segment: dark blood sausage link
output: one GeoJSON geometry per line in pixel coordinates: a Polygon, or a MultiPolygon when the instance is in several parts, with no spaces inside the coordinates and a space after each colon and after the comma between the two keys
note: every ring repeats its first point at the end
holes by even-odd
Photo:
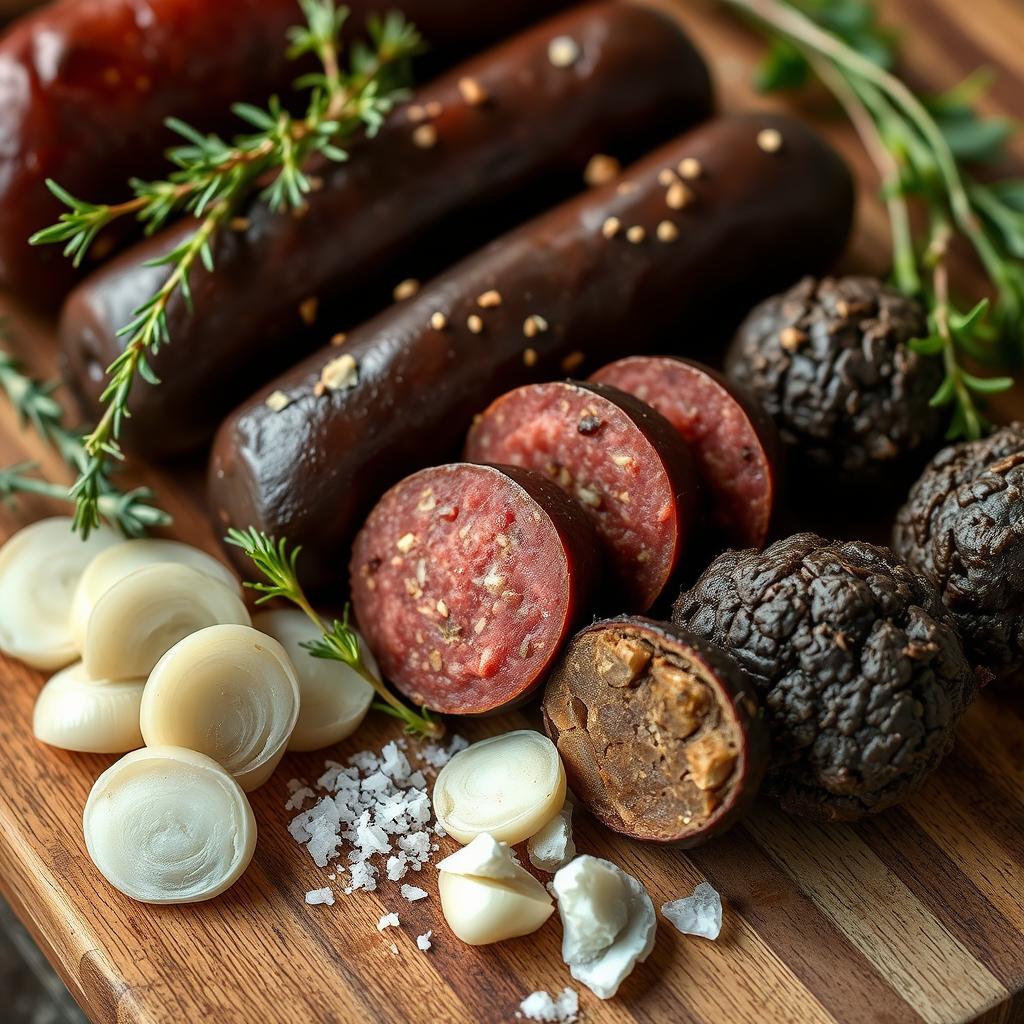
{"type": "Polygon", "coordinates": [[[850,227],[853,195],[850,174],[840,158],[803,124],[776,115],[762,114],[714,120],[669,144],[630,168],[620,182],[597,188],[523,225],[425,285],[414,298],[389,309],[350,334],[341,349],[326,347],[253,396],[223,423],[213,449],[208,496],[217,527],[253,525],[306,546],[305,581],[313,586],[333,582],[352,537],[376,498],[396,479],[425,464],[442,461],[456,451],[475,413],[511,387],[552,378],[635,351],[643,351],[702,309],[729,312],[838,256],[850,227]],[[669,206],[664,172],[686,158],[703,170],[690,184],[694,199],[678,211],[669,206]],[[769,153],[757,143],[764,132],[778,131],[781,145],[769,153]],[[663,229],[661,223],[678,224],[678,237],[663,229]]]}
{"type": "Polygon", "coordinates": [[[577,502],[591,520],[604,547],[605,559],[615,578],[616,600],[630,611],[646,611],[654,602],[677,571],[696,517],[694,473],[687,446],[664,418],[640,401],[614,387],[565,381],[522,386],[497,399],[475,422],[467,439],[464,455],[469,461],[518,465],[548,475],[577,502]]]}
{"type": "Polygon", "coordinates": [[[768,538],[778,489],[779,440],[771,419],[734,384],[715,371],[699,363],[671,356],[632,356],[612,363],[595,372],[589,379],[610,384],[641,399],[665,417],[688,444],[702,487],[711,523],[721,539],[735,547],[762,547],[768,538]]]}
{"type": "MultiPolygon", "coordinates": [[[[271,93],[287,91],[299,70],[286,56],[286,30],[303,19],[295,0],[69,0],[61,0],[19,20],[0,39],[0,282],[35,300],[52,299],[66,291],[75,276],[58,246],[30,249],[26,242],[31,233],[53,222],[63,208],[45,188],[43,179],[54,178],[74,195],[99,202],[124,199],[128,177],[161,173],[164,149],[176,138],[163,123],[174,115],[204,130],[230,130],[237,122],[228,107],[237,100],[264,102],[271,93]]],[[[563,5],[559,0],[508,0],[499,4],[482,4],[474,0],[402,0],[401,9],[431,44],[431,61],[450,61],[454,50],[463,53],[563,5]]],[[[362,32],[367,15],[390,9],[378,0],[346,0],[351,13],[349,39],[362,32]]]]}
{"type": "Polygon", "coordinates": [[[546,730],[560,752],[572,790],[597,819],[613,830],[638,839],[692,847],[726,830],[748,809],[757,793],[768,763],[768,731],[753,690],[744,673],[721,649],[673,625],[635,617],[617,617],[585,627],[570,643],[546,684],[542,707],[546,730]]]}
{"type": "MultiPolygon", "coordinates": [[[[584,166],[594,153],[650,146],[708,115],[712,98],[706,67],[676,25],[658,12],[617,3],[599,3],[551,19],[422,88],[370,143],[355,146],[348,162],[322,168],[323,188],[311,195],[305,216],[272,215],[257,201],[244,216],[245,232],[226,234],[216,247],[214,272],[196,269],[192,275],[193,313],[180,295],[168,309],[171,343],[152,360],[163,385],[157,390],[141,381],[130,397],[133,416],[125,425],[125,446],[149,455],[173,455],[208,441],[223,416],[247,395],[325,340],[323,328],[304,326],[301,312],[320,299],[318,324],[348,313],[347,306],[430,229],[457,213],[457,224],[446,223],[442,246],[465,249],[488,239],[483,233],[494,216],[468,212],[529,189],[532,208],[578,188],[584,166]],[[562,37],[578,48],[579,58],[567,67],[551,61],[551,41],[562,37]],[[426,132],[430,146],[417,146],[415,132],[426,132]]],[[[126,339],[117,333],[168,272],[144,264],[178,244],[192,227],[186,223],[132,249],[87,280],[68,298],[61,330],[67,373],[90,418],[98,419],[107,366],[120,354],[126,339]]]]}
{"type": "Polygon", "coordinates": [[[385,675],[414,702],[445,714],[477,714],[496,710],[525,696],[544,678],[570,630],[586,610],[586,603],[599,579],[600,559],[596,538],[582,513],[554,484],[539,475],[519,468],[458,464],[422,470],[386,492],[355,540],[351,563],[351,595],[358,622],[385,675]]]}

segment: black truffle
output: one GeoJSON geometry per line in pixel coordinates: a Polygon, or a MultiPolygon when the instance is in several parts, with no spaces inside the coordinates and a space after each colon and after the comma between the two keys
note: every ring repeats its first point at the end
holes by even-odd
{"type": "Polygon", "coordinates": [[[766,787],[786,810],[822,819],[853,820],[901,801],[936,767],[951,746],[955,724],[975,693],[974,677],[963,652],[953,619],[932,584],[884,548],[860,542],[829,542],[805,532],[779,541],[764,551],[730,551],[718,557],[690,591],[678,598],[673,620],[730,652],[751,678],[763,699],[773,739],[773,762],[766,787]]]}
{"type": "Polygon", "coordinates": [[[893,474],[913,473],[938,442],[942,426],[942,414],[928,402],[941,383],[943,375],[939,360],[914,353],[906,342],[929,333],[921,305],[870,277],[805,279],[782,295],[772,297],[755,307],[735,336],[726,358],[727,374],[747,388],[775,421],[783,441],[801,469],[822,483],[844,487],[891,481],[893,474]]]}
{"type": "Polygon", "coordinates": [[[1013,423],[983,439],[947,447],[933,459],[911,491],[908,500],[898,514],[893,533],[893,547],[899,555],[932,580],[956,618],[969,659],[984,679],[1024,675],[1024,423],[1013,423]]]}

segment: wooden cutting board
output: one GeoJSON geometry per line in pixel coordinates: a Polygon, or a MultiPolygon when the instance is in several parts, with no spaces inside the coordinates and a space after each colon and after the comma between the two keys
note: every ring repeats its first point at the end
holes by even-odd
{"type": "MultiPolygon", "coordinates": [[[[682,937],[662,921],[654,953],[627,981],[616,1000],[605,1003],[581,990],[585,1021],[704,1022],[711,1024],[798,1022],[1024,1021],[1024,701],[1020,694],[993,693],[982,696],[962,724],[955,752],[913,801],[861,825],[825,827],[786,818],[766,803],[733,832],[691,853],[645,847],[611,835],[584,818],[577,825],[579,849],[611,859],[646,881],[656,904],[688,893],[704,878],[722,892],[728,908],[719,942],[682,937]]],[[[560,930],[555,920],[528,938],[474,951],[449,935],[440,916],[433,867],[416,877],[432,898],[408,905],[389,882],[376,893],[341,897],[334,907],[304,905],[304,892],[331,883],[287,834],[287,779],[318,777],[325,759],[379,746],[396,731],[379,715],[339,749],[287,759],[272,781],[252,796],[260,835],[254,862],[239,884],[215,902],[175,909],[135,905],[105,884],[86,856],[79,820],[89,787],[112,758],[66,754],[34,742],[30,712],[42,676],[10,661],[0,662],[0,888],[94,1021],[187,1022],[511,1022],[520,999],[535,989],[559,990],[571,982],[559,956],[560,930]],[[393,909],[401,914],[401,931],[376,932],[377,917],[393,909]],[[433,929],[434,948],[421,954],[414,936],[433,929]]],[[[947,86],[984,62],[1000,71],[988,108],[1021,115],[1024,9],[1008,0],[905,0],[887,5],[890,19],[905,28],[905,51],[917,85],[947,86]]],[[[763,103],[746,86],[758,43],[726,15],[695,3],[677,11],[714,65],[726,109],[763,103]]],[[[883,271],[888,251],[883,213],[873,198],[874,183],[853,136],[840,122],[820,122],[860,172],[865,195],[849,267],[883,271]]],[[[176,520],[175,535],[216,550],[202,507],[198,471],[158,472],[140,467],[128,478],[153,485],[176,520]]],[[[38,458],[47,476],[60,479],[60,461],[17,426],[6,404],[0,410],[0,461],[38,458]]],[[[11,322],[15,346],[35,371],[52,374],[54,358],[49,326],[16,313],[11,322]]],[[[0,539],[54,507],[28,499],[16,509],[0,507],[0,539]]],[[[525,724],[520,714],[480,722],[452,723],[470,739],[525,724]]],[[[1024,412],[1020,393],[1002,401],[1002,417],[1024,412]]],[[[956,279],[976,283],[970,267],[962,266],[956,279]]]]}

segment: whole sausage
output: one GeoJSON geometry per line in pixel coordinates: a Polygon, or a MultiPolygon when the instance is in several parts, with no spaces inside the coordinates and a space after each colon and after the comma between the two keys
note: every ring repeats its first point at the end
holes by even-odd
{"type": "Polygon", "coordinates": [[[495,710],[525,697],[543,679],[569,631],[585,612],[601,571],[597,540],[578,507],[542,475],[512,467],[456,464],[421,470],[390,489],[372,511],[354,544],[351,565],[351,594],[357,620],[386,677],[416,703],[445,714],[477,714],[495,710]]]}
{"type": "Polygon", "coordinates": [[[257,527],[308,546],[307,579],[313,585],[335,579],[347,545],[374,500],[392,481],[420,465],[442,459],[455,449],[476,412],[510,387],[554,377],[631,351],[649,349],[701,310],[734,315],[759,296],[838,256],[850,228],[853,200],[851,176],[840,158],[803,124],[776,115],[761,114],[716,120],[670,143],[627,170],[621,180],[593,190],[506,235],[349,335],[344,347],[324,349],[257,394],[223,423],[213,448],[208,492],[215,523],[257,527]],[[685,206],[677,210],[679,191],[664,172],[681,164],[701,174],[687,186],[685,206]]]}
{"type": "Polygon", "coordinates": [[[751,683],[733,660],[719,648],[671,624],[635,617],[619,617],[587,626],[569,644],[546,685],[543,702],[544,726],[560,752],[573,793],[605,826],[633,838],[692,847],[727,829],[749,808],[760,787],[768,763],[768,730],[751,683]]]}
{"type": "Polygon", "coordinates": [[[546,474],[577,501],[594,526],[603,545],[606,562],[614,576],[616,601],[628,611],[641,612],[649,609],[676,572],[697,518],[695,477],[688,447],[665,418],[641,401],[612,386],[570,382],[555,382],[522,386],[498,398],[473,422],[463,454],[468,461],[517,465],[546,474]]]}
{"type": "MultiPolygon", "coordinates": [[[[389,119],[375,140],[354,148],[348,162],[328,165],[303,217],[270,214],[258,200],[243,216],[244,232],[225,234],[216,247],[213,273],[197,268],[192,276],[193,309],[179,293],[167,311],[171,342],[151,360],[162,385],[158,390],[140,380],[130,396],[131,416],[124,428],[124,446],[153,457],[177,454],[207,442],[224,415],[247,395],[323,342],[323,332],[303,323],[312,303],[319,303],[318,323],[348,315],[353,300],[418,239],[445,222],[434,248],[452,246],[455,234],[479,245],[495,216],[480,209],[528,189],[533,203],[561,197],[578,183],[585,163],[597,152],[626,150],[660,141],[708,115],[712,102],[705,64],[673,22],[646,8],[606,2],[580,8],[544,22],[420,89],[409,104],[389,119]],[[552,62],[553,40],[577,47],[574,63],[552,62]]],[[[194,227],[187,222],[133,248],[78,287],[67,300],[61,328],[66,374],[90,418],[99,418],[107,366],[120,354],[127,339],[117,333],[170,272],[146,263],[177,246],[194,227]]]]}
{"type": "Polygon", "coordinates": [[[641,399],[665,417],[689,446],[701,483],[711,523],[719,540],[736,547],[762,547],[768,538],[779,485],[777,468],[781,457],[778,435],[771,420],[740,388],[709,367],[690,360],[669,356],[631,356],[607,365],[591,375],[591,380],[610,384],[641,399]]]}
{"type": "MultiPolygon", "coordinates": [[[[228,109],[235,100],[265,101],[274,91],[286,91],[299,71],[286,57],[286,30],[304,19],[295,0],[62,0],[16,21],[0,39],[0,284],[41,303],[63,295],[76,276],[58,246],[28,247],[29,235],[55,221],[64,208],[45,188],[45,178],[53,178],[74,195],[96,202],[124,200],[129,176],[151,177],[166,168],[162,153],[177,138],[163,124],[172,115],[205,130],[229,130],[238,123],[228,109]]],[[[470,0],[403,0],[401,7],[442,61],[513,29],[562,4],[562,0],[507,0],[500,4],[483,4],[470,0]]],[[[351,13],[349,39],[362,32],[368,15],[389,7],[378,0],[346,0],[351,13]]]]}

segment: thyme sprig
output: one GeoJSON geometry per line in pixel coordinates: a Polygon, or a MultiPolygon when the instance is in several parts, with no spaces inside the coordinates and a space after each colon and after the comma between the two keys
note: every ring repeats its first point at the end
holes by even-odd
{"type": "Polygon", "coordinates": [[[941,97],[921,98],[889,70],[894,58],[895,37],[878,24],[873,5],[865,0],[798,0],[723,0],[727,5],[752,17],[772,38],[773,46],[758,75],[759,85],[767,89],[798,87],[813,72],[844,107],[878,171],[889,215],[893,249],[893,281],[899,289],[925,303],[930,334],[911,343],[914,350],[943,360],[944,379],[932,399],[933,406],[952,406],[948,437],[979,437],[986,424],[980,407],[985,397],[1012,387],[1011,376],[980,377],[964,368],[964,356],[992,366],[1019,365],[1024,353],[1024,184],[1015,181],[981,185],[962,164],[995,158],[1012,127],[1005,119],[979,117],[971,106],[985,78],[977,74],[941,97]],[[995,296],[968,309],[958,308],[951,299],[947,260],[952,240],[963,237],[977,254],[995,296]],[[922,244],[915,241],[910,212],[910,202],[917,199],[927,212],[928,230],[922,244]]]}
{"type": "Polygon", "coordinates": [[[362,128],[372,137],[404,91],[410,58],[423,48],[419,34],[397,14],[367,20],[368,42],[352,46],[347,67],[343,68],[340,37],[349,12],[331,0],[298,0],[307,24],[289,30],[289,57],[316,56],[320,70],[300,77],[295,86],[310,93],[304,116],[296,117],[274,96],[264,108],[241,102],[231,108],[250,130],[227,141],[216,134],[203,134],[176,118],[166,122],[185,141],[166,153],[174,168],[164,180],[130,180],[133,198],[118,204],[94,204],[71,195],[56,182],[46,182],[55,196],[68,207],[55,224],[33,235],[31,244],[64,244],[64,253],[78,266],[101,231],[115,220],[131,216],[143,223],[149,235],[177,214],[195,217],[196,229],[176,247],[148,264],[169,268],[164,282],[118,333],[126,338],[123,351],[107,370],[109,379],[100,400],[106,405],[100,420],[83,441],[87,457],[72,492],[76,502],[75,526],[84,537],[100,521],[99,500],[109,460],[123,458],[119,440],[125,418],[130,416],[129,393],[138,376],[154,387],[160,383],[149,361],[170,340],[166,310],[177,294],[191,307],[190,274],[198,262],[211,271],[214,263],[213,242],[243,201],[259,189],[259,199],[275,211],[301,208],[315,181],[303,170],[315,154],[339,163],[348,157],[342,144],[362,128]]]}
{"type": "Polygon", "coordinates": [[[370,669],[363,658],[359,636],[349,625],[349,606],[345,607],[342,619],[328,622],[317,613],[306,596],[297,575],[297,564],[301,546],[291,547],[285,538],[275,539],[251,526],[248,530],[229,529],[226,542],[241,549],[264,577],[264,581],[245,582],[244,586],[261,594],[256,603],[260,604],[275,598],[287,600],[304,612],[321,633],[320,637],[303,645],[313,657],[342,662],[350,667],[372,686],[380,699],[372,707],[402,721],[407,733],[424,738],[437,739],[444,735],[444,724],[424,707],[418,712],[398,699],[370,669]]]}
{"type": "MultiPolygon", "coordinates": [[[[76,472],[81,472],[89,460],[84,448],[82,433],[64,426],[62,408],[53,396],[57,383],[44,383],[26,375],[17,360],[9,353],[0,348],[0,386],[15,409],[23,426],[29,426],[45,441],[53,446],[67,465],[76,472]]],[[[145,487],[121,493],[104,473],[98,477],[97,510],[100,518],[130,537],[143,536],[152,528],[169,525],[172,519],[167,513],[149,504],[154,495],[145,487]]],[[[0,496],[10,499],[19,493],[30,493],[65,502],[74,502],[70,488],[29,475],[39,468],[36,462],[23,462],[0,470],[0,496]]],[[[0,323],[0,338],[4,330],[0,323]]]]}

